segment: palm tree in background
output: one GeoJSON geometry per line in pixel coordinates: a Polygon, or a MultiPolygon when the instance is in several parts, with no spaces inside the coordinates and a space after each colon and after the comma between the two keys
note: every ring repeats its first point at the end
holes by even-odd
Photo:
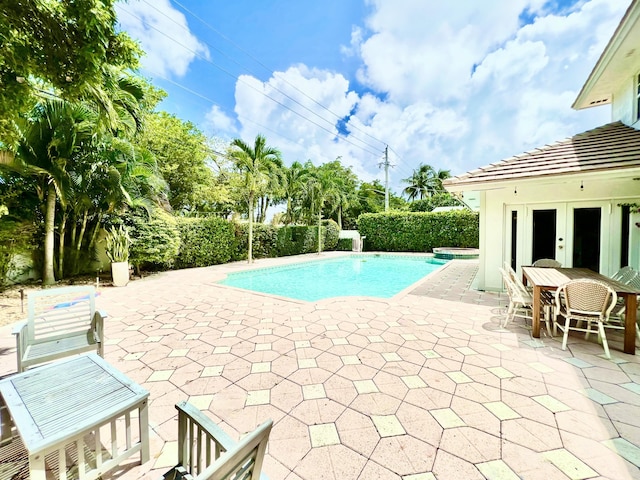
{"type": "Polygon", "coordinates": [[[330,213],[333,213],[340,203],[339,200],[341,193],[338,177],[330,164],[322,165],[316,168],[308,161],[306,166],[308,173],[306,187],[306,193],[311,209],[311,216],[317,213],[318,243],[318,255],[322,250],[322,242],[321,227],[323,208],[330,206],[330,213]]]}
{"type": "Polygon", "coordinates": [[[433,194],[444,190],[442,181],[451,177],[449,170],[435,170],[432,166],[424,164],[420,164],[419,168],[414,170],[411,176],[402,180],[402,182],[409,184],[402,192],[408,196],[410,201],[432,196],[433,194]]]}
{"type": "Polygon", "coordinates": [[[236,169],[241,173],[248,204],[248,220],[249,224],[248,239],[248,263],[253,263],[252,252],[254,211],[257,197],[266,191],[266,186],[270,181],[270,175],[282,164],[280,151],[273,147],[267,146],[265,136],[258,134],[255,139],[253,147],[237,137],[232,141],[229,156],[233,159],[236,169]]]}
{"type": "Polygon", "coordinates": [[[286,203],[286,208],[283,221],[285,225],[297,222],[300,218],[301,213],[300,208],[300,199],[303,193],[305,185],[307,172],[303,165],[295,160],[290,167],[285,169],[281,184],[282,198],[286,203]]]}

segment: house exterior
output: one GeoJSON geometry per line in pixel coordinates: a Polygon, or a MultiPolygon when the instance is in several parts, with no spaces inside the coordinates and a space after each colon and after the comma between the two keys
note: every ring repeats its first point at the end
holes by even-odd
{"type": "Polygon", "coordinates": [[[609,276],[626,264],[640,269],[640,0],[634,0],[588,78],[573,105],[576,110],[610,103],[612,110],[612,123],[460,175],[443,182],[446,189],[463,197],[478,198],[480,205],[480,266],[477,278],[477,288],[484,290],[503,290],[499,268],[505,260],[517,269],[540,258],[554,258],[567,267],[586,267],[609,276]]]}

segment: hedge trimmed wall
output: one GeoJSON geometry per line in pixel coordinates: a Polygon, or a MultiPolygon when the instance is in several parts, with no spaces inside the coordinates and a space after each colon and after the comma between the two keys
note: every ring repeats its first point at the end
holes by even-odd
{"type": "Polygon", "coordinates": [[[129,262],[135,266],[138,272],[142,269],[168,269],[173,268],[179,252],[181,244],[180,232],[177,225],[176,217],[156,207],[149,215],[145,210],[140,209],[130,217],[130,231],[131,243],[129,251],[129,262]]]}
{"type": "Polygon", "coordinates": [[[464,209],[463,211],[434,212],[398,212],[367,214],[362,214],[358,219],[358,229],[361,236],[367,236],[364,245],[367,251],[398,251],[431,252],[434,247],[450,247],[477,248],[479,243],[479,214],[464,209]]]}
{"type": "MultiPolygon", "coordinates": [[[[253,223],[253,235],[252,250],[254,259],[261,258],[275,257],[277,238],[277,227],[271,225],[259,223],[253,223]]],[[[237,223],[235,226],[235,250],[233,256],[233,260],[246,260],[248,253],[248,223],[237,223]]]]}
{"type": "Polygon", "coordinates": [[[182,242],[176,263],[178,268],[200,267],[226,263],[230,261],[234,252],[236,245],[235,229],[232,223],[224,219],[215,217],[207,218],[178,218],[178,226],[182,242]]]}
{"type": "MultiPolygon", "coordinates": [[[[253,258],[278,257],[317,252],[318,248],[317,237],[317,225],[307,226],[292,226],[280,227],[257,223],[253,224],[253,258]]],[[[248,235],[248,223],[236,224],[235,231],[236,243],[233,260],[243,260],[247,258],[248,235]]],[[[339,227],[334,220],[323,221],[321,232],[323,240],[323,250],[333,250],[337,246],[339,234],[339,227]]]]}

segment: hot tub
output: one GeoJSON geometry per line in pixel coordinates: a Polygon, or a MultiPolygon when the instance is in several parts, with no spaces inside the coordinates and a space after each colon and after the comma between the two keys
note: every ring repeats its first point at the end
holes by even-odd
{"type": "Polygon", "coordinates": [[[438,247],[433,249],[433,251],[435,258],[446,259],[450,260],[453,259],[478,259],[479,255],[479,249],[471,248],[443,247],[438,247]]]}

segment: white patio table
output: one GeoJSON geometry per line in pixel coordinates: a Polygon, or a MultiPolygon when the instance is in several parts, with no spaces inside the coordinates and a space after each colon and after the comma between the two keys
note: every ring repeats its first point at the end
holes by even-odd
{"type": "Polygon", "coordinates": [[[29,471],[31,480],[45,480],[49,461],[55,463],[59,478],[67,478],[68,470],[73,469],[79,479],[95,479],[139,451],[142,463],[149,460],[149,441],[147,400],[149,393],[116,369],[96,354],[87,354],[59,361],[8,377],[0,381],[1,437],[5,444],[11,437],[11,426],[15,426],[28,453],[29,471]],[[77,456],[75,465],[69,465],[69,443],[77,456]],[[132,432],[132,413],[137,409],[138,431],[132,432]],[[106,432],[108,451],[101,444],[101,430],[106,432]],[[86,445],[85,441],[88,434],[93,434],[94,445],[86,445]],[[123,437],[119,443],[117,432],[124,428],[123,437]]]}

